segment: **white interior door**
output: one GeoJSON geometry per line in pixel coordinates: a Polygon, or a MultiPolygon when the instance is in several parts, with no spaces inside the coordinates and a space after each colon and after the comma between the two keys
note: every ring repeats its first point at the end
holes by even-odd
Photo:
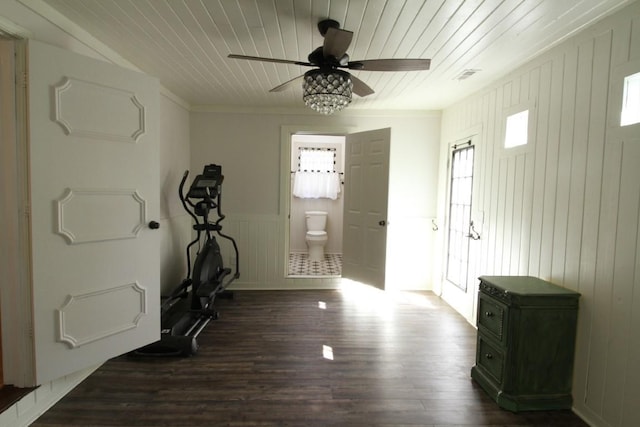
{"type": "Polygon", "coordinates": [[[32,292],[35,372],[35,382],[39,384],[98,363],[159,339],[159,233],[150,229],[149,222],[159,217],[158,82],[154,78],[38,42],[30,42],[28,56],[28,112],[30,123],[29,153],[30,169],[32,292]]]}
{"type": "Polygon", "coordinates": [[[389,178],[390,128],[386,128],[347,135],[345,147],[345,170],[343,244],[343,256],[342,277],[371,285],[381,289],[385,289],[386,246],[387,238],[387,217],[389,178]]]}

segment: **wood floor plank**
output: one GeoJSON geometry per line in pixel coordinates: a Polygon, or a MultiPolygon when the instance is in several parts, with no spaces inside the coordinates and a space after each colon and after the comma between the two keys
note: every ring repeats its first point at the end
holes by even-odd
{"type": "Polygon", "coordinates": [[[218,305],[221,317],[206,328],[199,339],[201,347],[195,357],[176,359],[139,359],[123,356],[110,360],[36,421],[34,427],[75,426],[452,426],[587,426],[570,411],[530,412],[514,414],[500,409],[469,377],[475,358],[476,330],[432,293],[424,292],[399,297],[370,292],[362,296],[336,291],[236,291],[234,300],[221,300],[218,305]]]}

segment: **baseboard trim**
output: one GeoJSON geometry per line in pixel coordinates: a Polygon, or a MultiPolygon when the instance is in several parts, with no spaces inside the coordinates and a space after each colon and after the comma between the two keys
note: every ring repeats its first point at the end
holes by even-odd
{"type": "Polygon", "coordinates": [[[19,400],[0,414],[0,427],[27,427],[79,384],[102,365],[98,365],[68,375],[42,385],[24,396],[19,400]]]}

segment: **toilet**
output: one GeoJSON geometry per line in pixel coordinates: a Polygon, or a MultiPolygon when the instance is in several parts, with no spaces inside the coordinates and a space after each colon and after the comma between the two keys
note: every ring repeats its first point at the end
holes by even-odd
{"type": "Polygon", "coordinates": [[[325,231],[326,227],[328,213],[324,211],[307,211],[305,213],[307,233],[305,238],[308,248],[310,261],[323,261],[324,257],[324,247],[328,239],[327,231],[325,231]]]}

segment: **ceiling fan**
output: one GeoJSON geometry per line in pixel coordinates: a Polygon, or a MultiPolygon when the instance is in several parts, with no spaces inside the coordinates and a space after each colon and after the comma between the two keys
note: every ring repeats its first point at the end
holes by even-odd
{"type": "Polygon", "coordinates": [[[353,38],[353,32],[342,29],[337,21],[330,19],[324,19],[318,23],[318,28],[324,39],[323,45],[317,48],[308,55],[308,62],[233,54],[229,54],[228,58],[289,64],[312,67],[317,67],[304,74],[271,89],[270,92],[279,92],[285,90],[302,81],[304,93],[303,98],[306,105],[315,110],[325,114],[330,114],[343,108],[350,103],[352,92],[361,97],[373,94],[374,90],[361,80],[342,69],[373,71],[417,71],[428,70],[430,66],[430,59],[377,59],[350,61],[349,56],[346,52],[353,38]]]}

